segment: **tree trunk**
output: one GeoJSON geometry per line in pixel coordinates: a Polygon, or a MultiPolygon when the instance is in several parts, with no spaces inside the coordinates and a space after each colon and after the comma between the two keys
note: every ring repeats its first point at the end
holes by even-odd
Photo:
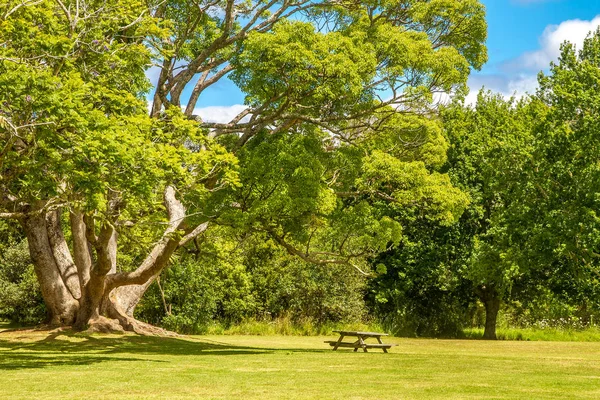
{"type": "MultiPolygon", "coordinates": [[[[102,229],[99,237],[94,239],[98,259],[95,266],[90,269],[89,278],[84,288],[84,295],[82,298],[74,327],[78,330],[83,330],[90,322],[101,321],[101,317],[104,312],[102,308],[104,300],[108,297],[106,294],[106,281],[107,275],[116,273],[117,249],[117,233],[113,226],[105,225],[102,229]]],[[[74,242],[78,241],[74,235],[74,242]]]]}
{"type": "Polygon", "coordinates": [[[109,295],[110,299],[117,309],[127,316],[132,318],[136,307],[148,288],[155,280],[158,275],[154,275],[145,283],[141,285],[132,285],[122,286],[115,289],[109,295]]]}
{"type": "Polygon", "coordinates": [[[497,319],[501,303],[499,294],[495,288],[487,286],[482,286],[477,289],[476,292],[484,305],[486,313],[483,339],[490,340],[497,340],[496,331],[497,319]]]}
{"type": "Polygon", "coordinates": [[[496,297],[488,300],[485,303],[486,314],[485,327],[483,338],[489,340],[497,340],[496,332],[497,318],[500,306],[500,299],[496,297]]]}
{"type": "Polygon", "coordinates": [[[49,322],[53,325],[71,325],[78,330],[86,329],[106,332],[126,329],[141,333],[166,333],[160,329],[136,320],[133,315],[136,307],[146,290],[168,264],[170,257],[178,248],[206,230],[209,223],[201,224],[181,238],[179,231],[185,217],[185,208],[175,197],[175,189],[167,186],[164,196],[169,222],[163,234],[137,269],[130,272],[117,272],[117,233],[115,228],[118,217],[119,199],[111,197],[105,218],[98,229],[93,214],[85,214],[76,210],[71,211],[69,218],[71,231],[73,256],[63,234],[60,210],[25,214],[20,220],[28,239],[30,253],[41,288],[42,294],[49,313],[49,322]]]}
{"type": "MultiPolygon", "coordinates": [[[[36,215],[20,220],[28,239],[30,254],[34,265],[34,269],[40,284],[41,290],[49,315],[49,323],[52,325],[71,325],[74,321],[79,305],[63,279],[64,276],[68,282],[72,282],[69,275],[62,275],[51,244],[46,223],[46,219],[41,215],[36,215]]],[[[65,261],[60,258],[59,261],[65,261]]]]}
{"type": "Polygon", "coordinates": [[[65,239],[61,225],[61,213],[58,211],[52,211],[46,215],[46,224],[49,240],[58,269],[65,284],[74,298],[78,300],[81,296],[81,288],[77,268],[71,254],[67,243],[65,239]]]}

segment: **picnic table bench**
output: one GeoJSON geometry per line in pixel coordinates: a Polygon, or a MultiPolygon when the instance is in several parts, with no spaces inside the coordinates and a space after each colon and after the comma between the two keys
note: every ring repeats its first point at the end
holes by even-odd
{"type": "Polygon", "coordinates": [[[334,351],[340,347],[353,348],[355,353],[361,347],[365,353],[367,349],[378,348],[382,349],[386,354],[388,349],[396,344],[386,344],[382,343],[381,338],[383,336],[388,336],[388,334],[375,332],[345,331],[339,330],[334,331],[335,332],[339,333],[341,337],[336,341],[324,341],[332,346],[334,351]],[[343,342],[344,337],[356,337],[357,340],[353,342],[343,342]],[[379,343],[366,343],[367,338],[375,338],[379,343]]]}

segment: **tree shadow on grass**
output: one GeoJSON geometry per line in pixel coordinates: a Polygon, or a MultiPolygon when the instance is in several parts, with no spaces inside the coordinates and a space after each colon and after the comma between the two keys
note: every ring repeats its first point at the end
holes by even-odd
{"type": "Polygon", "coordinates": [[[7,370],[31,368],[42,368],[65,365],[77,366],[82,365],[90,365],[105,362],[121,362],[140,361],[156,363],[170,362],[169,360],[148,358],[142,356],[162,355],[167,356],[224,356],[269,354],[277,351],[296,352],[323,352],[327,350],[277,348],[265,348],[238,346],[215,341],[177,338],[171,337],[140,336],[130,335],[117,336],[113,335],[107,336],[74,333],[70,331],[51,331],[44,337],[35,341],[31,341],[31,337],[25,333],[21,336],[5,339],[0,334],[0,370],[7,370]]]}

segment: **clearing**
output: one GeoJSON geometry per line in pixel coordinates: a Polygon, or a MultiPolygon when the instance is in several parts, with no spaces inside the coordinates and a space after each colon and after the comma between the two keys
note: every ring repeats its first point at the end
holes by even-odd
{"type": "Polygon", "coordinates": [[[146,337],[127,335],[75,335],[69,332],[8,331],[0,333],[0,398],[5,399],[259,399],[417,399],[441,398],[502,399],[600,398],[600,343],[568,342],[529,342],[413,339],[387,338],[386,342],[399,344],[387,354],[377,351],[366,353],[342,349],[334,352],[322,341],[333,337],[259,336],[190,336],[175,338],[146,337]]]}

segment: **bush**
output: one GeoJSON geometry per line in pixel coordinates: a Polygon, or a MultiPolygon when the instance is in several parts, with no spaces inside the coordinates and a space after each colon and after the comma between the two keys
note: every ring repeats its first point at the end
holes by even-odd
{"type": "MultiPolygon", "coordinates": [[[[272,242],[257,235],[248,238],[242,243],[225,234],[212,243],[202,243],[201,251],[193,251],[180,257],[164,272],[159,281],[151,286],[136,311],[139,318],[177,332],[199,334],[218,326],[228,329],[232,326],[260,324],[276,321],[289,321],[289,326],[299,327],[320,326],[329,323],[342,323],[363,321],[367,315],[363,300],[366,280],[350,267],[337,265],[327,266],[317,266],[305,263],[287,254],[272,242]]],[[[311,332],[319,329],[310,327],[311,332]]]]}
{"type": "Polygon", "coordinates": [[[27,325],[38,324],[44,320],[46,316],[46,311],[40,289],[29,254],[26,240],[6,247],[0,256],[0,319],[6,319],[16,323],[27,325]]]}
{"type": "Polygon", "coordinates": [[[209,325],[215,320],[227,323],[240,321],[254,311],[254,303],[250,289],[250,283],[247,275],[243,269],[228,262],[214,263],[187,257],[177,261],[164,272],[159,281],[153,284],[146,293],[136,311],[136,316],[141,319],[181,333],[192,334],[204,333],[209,325]]]}

